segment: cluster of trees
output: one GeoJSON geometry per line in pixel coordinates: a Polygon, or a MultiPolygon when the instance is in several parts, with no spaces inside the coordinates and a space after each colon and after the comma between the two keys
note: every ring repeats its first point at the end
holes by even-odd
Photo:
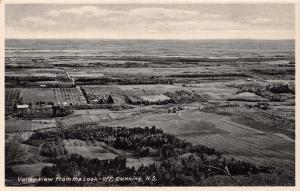
{"type": "Polygon", "coordinates": [[[109,94],[107,98],[103,97],[100,99],[99,99],[97,103],[100,104],[113,104],[114,102],[114,100],[110,94],[109,94]]]}
{"type": "Polygon", "coordinates": [[[165,95],[171,98],[176,102],[174,103],[189,103],[197,101],[208,101],[201,96],[195,92],[191,92],[184,90],[178,90],[174,92],[166,92],[165,95]]]}
{"type": "Polygon", "coordinates": [[[269,85],[266,87],[266,91],[267,90],[273,93],[277,94],[284,93],[288,93],[295,94],[295,89],[290,87],[288,84],[272,84],[274,85],[269,85]]]}
{"type": "Polygon", "coordinates": [[[126,150],[135,154],[137,157],[154,156],[162,158],[165,158],[173,156],[178,156],[186,152],[199,153],[204,153],[210,155],[217,155],[221,154],[214,149],[203,146],[199,146],[195,147],[190,143],[180,139],[171,134],[165,133],[160,129],[157,129],[155,126],[142,128],[140,127],[131,128],[119,127],[100,127],[91,125],[89,126],[83,125],[79,125],[73,128],[63,129],[59,130],[61,131],[42,132],[38,130],[28,139],[27,139],[26,143],[34,146],[38,146],[44,142],[58,142],[62,139],[78,139],[84,141],[99,141],[104,142],[108,144],[116,149],[126,150]]]}
{"type": "Polygon", "coordinates": [[[248,108],[256,108],[264,110],[269,110],[270,108],[270,104],[268,103],[257,103],[254,105],[248,104],[244,105],[248,108]]]}
{"type": "Polygon", "coordinates": [[[67,106],[60,106],[62,105],[54,106],[52,107],[53,115],[56,116],[62,117],[65,116],[70,115],[74,110],[74,109],[71,104],[67,106]]]}
{"type": "Polygon", "coordinates": [[[136,154],[137,157],[154,156],[164,158],[172,156],[176,156],[181,154],[188,150],[188,149],[192,147],[192,144],[181,140],[177,138],[173,135],[167,133],[163,133],[163,130],[157,129],[154,125],[150,128],[147,127],[143,128],[139,128],[127,129],[123,127],[116,133],[114,141],[112,145],[117,149],[126,150],[130,151],[136,154]]]}

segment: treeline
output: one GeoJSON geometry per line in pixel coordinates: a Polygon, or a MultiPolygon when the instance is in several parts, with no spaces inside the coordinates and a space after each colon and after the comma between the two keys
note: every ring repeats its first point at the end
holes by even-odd
{"type": "Polygon", "coordinates": [[[205,73],[203,74],[178,74],[170,75],[167,77],[178,78],[199,78],[216,77],[248,77],[250,76],[243,73],[205,73]]]}
{"type": "Polygon", "coordinates": [[[5,86],[8,87],[38,87],[41,85],[36,82],[49,81],[55,81],[55,77],[43,76],[5,76],[5,86]]]}
{"type": "Polygon", "coordinates": [[[55,77],[45,76],[5,76],[5,81],[13,81],[17,82],[26,81],[31,82],[46,81],[55,81],[56,78],[55,77]]]}
{"type": "Polygon", "coordinates": [[[294,77],[295,73],[295,68],[289,69],[291,68],[285,69],[276,69],[266,68],[264,69],[252,69],[252,71],[258,74],[263,75],[293,75],[294,77]]]}
{"type": "Polygon", "coordinates": [[[44,64],[36,64],[38,65],[31,63],[27,64],[5,64],[5,68],[8,69],[27,69],[42,68],[54,68],[53,66],[49,66],[49,64],[45,65],[46,64],[42,65],[44,64]]]}
{"type": "Polygon", "coordinates": [[[33,87],[40,88],[42,85],[45,88],[73,88],[77,86],[75,84],[66,82],[67,83],[46,83],[48,82],[42,83],[35,82],[23,81],[13,81],[15,82],[5,83],[5,87],[16,88],[16,87],[20,87],[25,88],[23,87],[28,87],[35,88],[33,87]]]}
{"type": "Polygon", "coordinates": [[[155,78],[146,78],[148,77],[142,78],[115,78],[103,77],[101,78],[79,78],[75,80],[75,84],[78,85],[107,85],[111,84],[126,85],[147,84],[173,84],[173,82],[171,79],[155,78]]]}

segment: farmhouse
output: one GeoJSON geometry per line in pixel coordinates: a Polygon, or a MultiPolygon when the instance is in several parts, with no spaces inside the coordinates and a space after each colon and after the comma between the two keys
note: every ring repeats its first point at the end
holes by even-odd
{"type": "Polygon", "coordinates": [[[60,101],[62,102],[57,102],[57,103],[53,105],[55,106],[66,106],[70,105],[66,102],[60,101]]]}
{"type": "Polygon", "coordinates": [[[168,109],[168,113],[176,113],[176,108],[171,107],[171,108],[168,109]]]}
{"type": "Polygon", "coordinates": [[[176,113],[178,111],[183,110],[183,107],[179,106],[177,107],[171,107],[168,109],[168,113],[176,113]]]}
{"type": "Polygon", "coordinates": [[[29,105],[27,104],[23,104],[21,105],[17,105],[16,107],[18,116],[19,115],[28,114],[30,110],[29,107],[29,105]]]}
{"type": "Polygon", "coordinates": [[[99,99],[92,99],[90,102],[94,104],[95,104],[99,103],[99,99]]]}

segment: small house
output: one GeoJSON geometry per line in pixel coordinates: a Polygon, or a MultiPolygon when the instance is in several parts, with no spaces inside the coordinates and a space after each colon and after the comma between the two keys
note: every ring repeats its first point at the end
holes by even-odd
{"type": "Polygon", "coordinates": [[[17,114],[20,115],[28,114],[30,109],[29,110],[29,105],[27,104],[21,104],[23,105],[18,105],[16,106],[17,114]]]}

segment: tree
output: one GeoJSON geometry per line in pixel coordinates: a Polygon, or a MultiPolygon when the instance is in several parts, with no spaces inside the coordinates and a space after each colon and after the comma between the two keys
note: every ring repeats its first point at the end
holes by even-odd
{"type": "Polygon", "coordinates": [[[156,132],[156,127],[154,126],[152,126],[150,130],[151,135],[152,134],[155,134],[156,132]]]}
{"type": "Polygon", "coordinates": [[[114,102],[113,97],[112,99],[111,95],[109,95],[107,101],[108,104],[113,104],[114,102]]]}

